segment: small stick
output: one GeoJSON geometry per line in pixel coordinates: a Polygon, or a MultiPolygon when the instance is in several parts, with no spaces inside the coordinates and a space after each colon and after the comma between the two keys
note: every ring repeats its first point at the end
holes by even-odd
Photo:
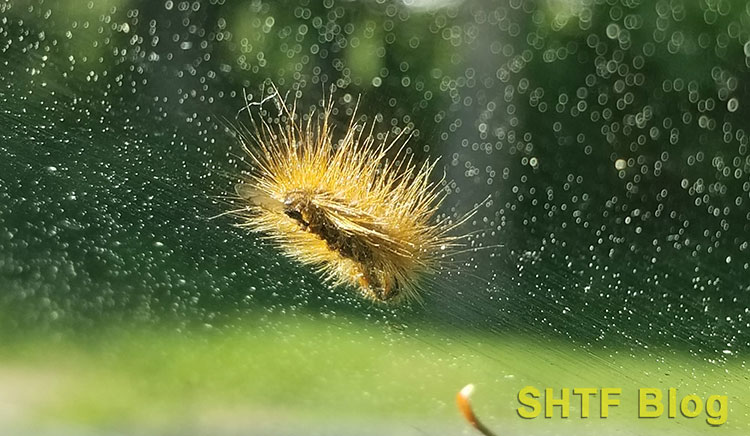
{"type": "Polygon", "coordinates": [[[458,392],[456,397],[457,405],[464,418],[475,428],[485,436],[495,436],[495,434],[482,424],[475,415],[470,402],[470,397],[474,390],[474,384],[468,384],[458,392]]]}

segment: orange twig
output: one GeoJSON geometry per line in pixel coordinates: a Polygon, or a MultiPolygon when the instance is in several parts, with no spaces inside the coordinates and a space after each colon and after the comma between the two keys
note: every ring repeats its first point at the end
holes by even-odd
{"type": "Polygon", "coordinates": [[[496,435],[492,432],[480,422],[474,413],[470,401],[470,397],[474,390],[474,384],[468,384],[458,392],[456,399],[459,410],[467,421],[475,428],[485,436],[494,436],[496,435]]]}

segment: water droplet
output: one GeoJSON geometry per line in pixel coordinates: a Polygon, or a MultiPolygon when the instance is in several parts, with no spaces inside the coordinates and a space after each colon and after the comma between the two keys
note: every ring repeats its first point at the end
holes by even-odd
{"type": "Polygon", "coordinates": [[[739,103],[738,99],[736,98],[732,98],[728,100],[727,105],[727,110],[730,112],[734,112],[738,109],[739,103]]]}

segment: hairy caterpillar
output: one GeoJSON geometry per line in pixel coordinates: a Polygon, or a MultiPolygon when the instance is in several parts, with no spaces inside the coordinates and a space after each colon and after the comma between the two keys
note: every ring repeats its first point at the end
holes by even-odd
{"type": "Polygon", "coordinates": [[[355,122],[356,110],[342,136],[334,141],[331,122],[333,98],[329,99],[318,118],[311,112],[304,122],[298,117],[296,102],[288,106],[274,86],[272,94],[263,101],[273,100],[279,110],[279,121],[272,122],[250,115],[254,131],[244,129],[239,136],[253,170],[235,186],[235,192],[230,198],[235,207],[225,213],[241,219],[237,226],[261,233],[290,257],[317,270],[325,281],[358,289],[362,296],[376,302],[420,301],[420,291],[463,245],[462,240],[468,235],[453,235],[454,229],[472,217],[476,208],[457,220],[437,219],[437,211],[445,196],[440,181],[430,180],[438,160],[417,164],[404,151],[409,138],[400,134],[392,140],[377,141],[373,135],[374,127],[355,122]]]}

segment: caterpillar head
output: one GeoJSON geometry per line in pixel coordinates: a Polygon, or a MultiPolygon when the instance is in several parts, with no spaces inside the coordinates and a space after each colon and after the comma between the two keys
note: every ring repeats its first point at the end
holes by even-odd
{"type": "Polygon", "coordinates": [[[310,197],[305,191],[296,190],[288,193],[284,199],[283,204],[283,210],[285,215],[299,223],[304,228],[309,227],[312,221],[311,210],[310,210],[312,206],[310,197]]]}

